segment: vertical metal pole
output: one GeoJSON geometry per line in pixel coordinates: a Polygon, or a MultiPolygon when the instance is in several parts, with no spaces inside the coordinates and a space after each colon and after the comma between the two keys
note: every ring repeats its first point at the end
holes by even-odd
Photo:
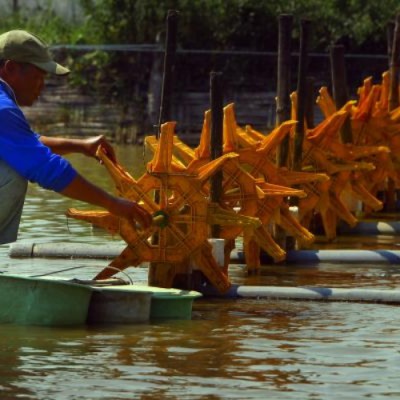
{"type": "MultiPolygon", "coordinates": [[[[211,138],[210,149],[211,159],[213,160],[221,156],[223,152],[223,93],[222,74],[219,72],[210,72],[210,92],[211,114],[211,138]]],[[[211,181],[210,198],[213,203],[219,203],[222,193],[222,182],[223,178],[222,171],[218,171],[212,176],[211,181]]],[[[219,225],[213,225],[212,230],[212,237],[217,238],[219,237],[220,229],[219,225]]]]}
{"type": "MultiPolygon", "coordinates": [[[[276,120],[276,126],[290,119],[290,78],[291,56],[291,37],[293,20],[293,16],[288,14],[283,14],[279,16],[278,66],[277,97],[276,120]]],[[[289,137],[286,137],[281,143],[278,148],[277,157],[277,166],[285,166],[287,163],[289,148],[289,137]]]]}
{"type": "Polygon", "coordinates": [[[293,169],[299,171],[301,170],[304,133],[305,129],[304,123],[306,94],[306,81],[308,62],[308,53],[310,30],[311,21],[307,20],[301,20],[300,42],[299,63],[297,89],[297,118],[298,122],[296,126],[294,140],[294,148],[293,169]]]}
{"type": "Polygon", "coordinates": [[[174,72],[177,37],[177,29],[178,11],[174,10],[168,10],[167,19],[167,23],[165,49],[163,73],[160,109],[157,135],[159,136],[162,123],[163,123],[171,119],[172,91],[173,72],[174,72]]]}
{"type": "MultiPolygon", "coordinates": [[[[330,50],[331,74],[332,79],[333,95],[336,105],[336,109],[340,109],[341,107],[345,105],[349,98],[345,66],[344,47],[343,45],[333,45],[330,50]]],[[[343,143],[351,143],[353,142],[350,118],[348,117],[345,122],[340,132],[341,139],[343,143]]]]}

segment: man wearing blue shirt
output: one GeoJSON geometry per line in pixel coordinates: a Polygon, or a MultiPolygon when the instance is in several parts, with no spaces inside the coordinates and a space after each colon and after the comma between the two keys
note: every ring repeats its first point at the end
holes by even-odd
{"type": "Polygon", "coordinates": [[[56,191],[65,196],[99,206],[120,217],[135,220],[146,229],[151,223],[151,215],[137,203],[121,198],[115,197],[89,182],[81,176],[77,172],[62,155],[75,152],[94,157],[98,146],[102,146],[111,159],[115,160],[115,155],[111,146],[103,136],[87,139],[73,139],[46,137],[33,132],[19,106],[31,106],[38,98],[44,86],[44,80],[47,73],[58,75],[66,75],[71,71],[52,60],[47,46],[39,37],[22,30],[13,30],[0,35],[0,244],[8,243],[16,240],[28,181],[37,183],[44,188],[56,191]]]}

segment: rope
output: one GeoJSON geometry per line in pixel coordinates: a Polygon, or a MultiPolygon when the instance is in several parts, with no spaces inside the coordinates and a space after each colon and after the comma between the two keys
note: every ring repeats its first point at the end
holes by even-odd
{"type": "MultiPolygon", "coordinates": [[[[71,270],[83,268],[87,268],[87,266],[74,266],[76,267],[71,267],[59,270],[41,274],[34,275],[30,275],[30,277],[34,278],[57,274],[63,272],[69,271],[71,270]]],[[[117,268],[111,266],[107,266],[107,268],[112,269],[121,273],[129,280],[130,284],[134,285],[133,284],[133,281],[129,275],[125,272],[117,268]]]]}

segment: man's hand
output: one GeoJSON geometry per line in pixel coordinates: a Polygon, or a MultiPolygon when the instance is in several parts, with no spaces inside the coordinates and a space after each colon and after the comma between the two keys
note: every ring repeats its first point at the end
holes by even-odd
{"type": "Polygon", "coordinates": [[[78,174],[67,187],[60,192],[62,195],[98,206],[104,208],[116,216],[132,221],[137,221],[143,229],[149,228],[152,224],[152,216],[142,207],[137,203],[124,198],[116,197],[106,192],[102,189],[94,185],[78,174]]]}
{"type": "Polygon", "coordinates": [[[111,144],[107,141],[106,136],[100,135],[98,136],[84,139],[62,138],[51,137],[43,136],[40,137],[40,141],[45,145],[49,147],[54,153],[61,155],[72,153],[80,153],[90,157],[96,158],[96,151],[100,145],[105,151],[107,156],[114,162],[116,162],[116,157],[115,152],[111,144]]]}
{"type": "Polygon", "coordinates": [[[105,136],[101,135],[99,136],[93,137],[82,140],[83,154],[92,157],[96,158],[96,151],[100,145],[104,151],[109,159],[115,163],[116,161],[116,157],[115,152],[111,144],[107,140],[105,136]]]}
{"type": "Polygon", "coordinates": [[[145,209],[135,202],[122,198],[113,198],[113,199],[108,209],[111,213],[115,215],[125,219],[137,221],[144,230],[148,228],[152,225],[152,217],[145,209]]]}

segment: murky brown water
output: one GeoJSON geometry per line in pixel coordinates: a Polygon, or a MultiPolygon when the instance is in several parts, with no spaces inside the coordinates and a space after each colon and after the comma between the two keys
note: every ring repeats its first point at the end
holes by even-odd
{"type": "MultiPolygon", "coordinates": [[[[400,398],[400,348],[398,343],[400,335],[399,310],[397,306],[375,304],[248,300],[202,300],[195,303],[192,321],[170,321],[127,326],[83,327],[67,329],[0,325],[0,399],[6,399],[231,399],[373,399],[400,398]]],[[[366,265],[323,264],[316,266],[263,266],[258,276],[247,277],[241,265],[231,266],[231,279],[236,283],[252,285],[317,285],[340,287],[398,288],[400,284],[400,266],[386,265],[366,265]]],[[[34,187],[30,187],[19,241],[107,243],[112,238],[100,232],[92,231],[88,225],[66,220],[63,213],[67,207],[82,205],[34,187]]],[[[106,263],[100,260],[8,259],[8,246],[0,246],[1,270],[14,273],[41,273],[77,267],[82,268],[63,272],[63,276],[91,277],[106,263]]],[[[111,187],[104,169],[82,157],[73,157],[73,162],[86,176],[107,187],[111,187]]],[[[120,160],[125,165],[136,156],[136,168],[129,168],[133,174],[140,175],[144,165],[140,148],[119,149],[120,160]]],[[[336,246],[352,248],[374,248],[378,238],[347,238],[336,246]]],[[[382,248],[397,248],[397,238],[382,235],[379,239],[382,248]]],[[[129,269],[134,281],[147,281],[147,269],[129,269]]]]}

